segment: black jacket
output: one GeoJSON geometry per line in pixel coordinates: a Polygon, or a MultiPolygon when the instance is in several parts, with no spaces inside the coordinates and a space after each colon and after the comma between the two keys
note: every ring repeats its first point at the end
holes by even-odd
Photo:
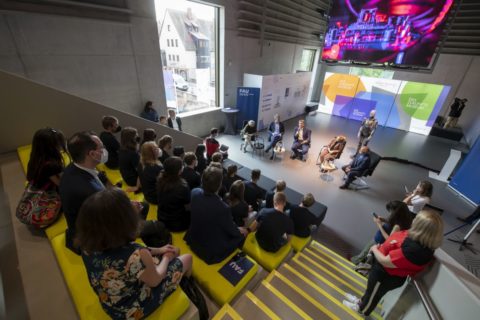
{"type": "MultiPolygon", "coordinates": [[[[176,119],[177,124],[179,129],[179,131],[183,131],[182,128],[182,123],[181,118],[177,116],[176,119]]],[[[167,119],[167,123],[170,128],[173,128],[173,123],[170,117],[167,119]]]]}

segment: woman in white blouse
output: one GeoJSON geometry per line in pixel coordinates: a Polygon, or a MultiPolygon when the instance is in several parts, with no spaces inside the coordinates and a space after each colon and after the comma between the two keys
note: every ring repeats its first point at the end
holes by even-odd
{"type": "Polygon", "coordinates": [[[428,181],[420,181],[414,191],[406,195],[408,196],[402,201],[408,205],[409,209],[412,213],[416,214],[423,209],[426,204],[430,202],[433,191],[433,185],[428,181]]]}

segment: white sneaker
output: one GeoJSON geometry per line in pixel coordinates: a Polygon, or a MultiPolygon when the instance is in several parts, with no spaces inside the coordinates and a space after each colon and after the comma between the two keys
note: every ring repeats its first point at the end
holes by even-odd
{"type": "Polygon", "coordinates": [[[346,306],[350,309],[356,312],[359,312],[359,305],[346,300],[343,300],[342,304],[346,306]]]}
{"type": "Polygon", "coordinates": [[[345,297],[346,300],[350,302],[358,305],[359,304],[361,299],[357,297],[356,296],[349,293],[346,293],[344,297],[345,297]]]}

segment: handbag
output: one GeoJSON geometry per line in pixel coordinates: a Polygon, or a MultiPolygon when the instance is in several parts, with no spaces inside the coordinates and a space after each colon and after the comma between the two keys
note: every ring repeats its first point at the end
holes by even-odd
{"type": "Polygon", "coordinates": [[[45,228],[55,222],[60,212],[61,204],[60,196],[56,190],[48,190],[49,183],[48,182],[44,188],[36,188],[30,181],[25,189],[25,190],[16,209],[16,216],[22,223],[33,226],[37,228],[45,228]]]}

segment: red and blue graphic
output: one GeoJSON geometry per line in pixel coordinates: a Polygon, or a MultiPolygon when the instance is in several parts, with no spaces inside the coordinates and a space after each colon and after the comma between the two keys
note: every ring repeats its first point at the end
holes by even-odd
{"type": "Polygon", "coordinates": [[[335,60],[377,63],[393,63],[402,65],[428,67],[440,39],[444,23],[454,0],[338,0],[333,2],[333,6],[327,32],[325,36],[324,50],[322,56],[323,60],[335,60]]]}

